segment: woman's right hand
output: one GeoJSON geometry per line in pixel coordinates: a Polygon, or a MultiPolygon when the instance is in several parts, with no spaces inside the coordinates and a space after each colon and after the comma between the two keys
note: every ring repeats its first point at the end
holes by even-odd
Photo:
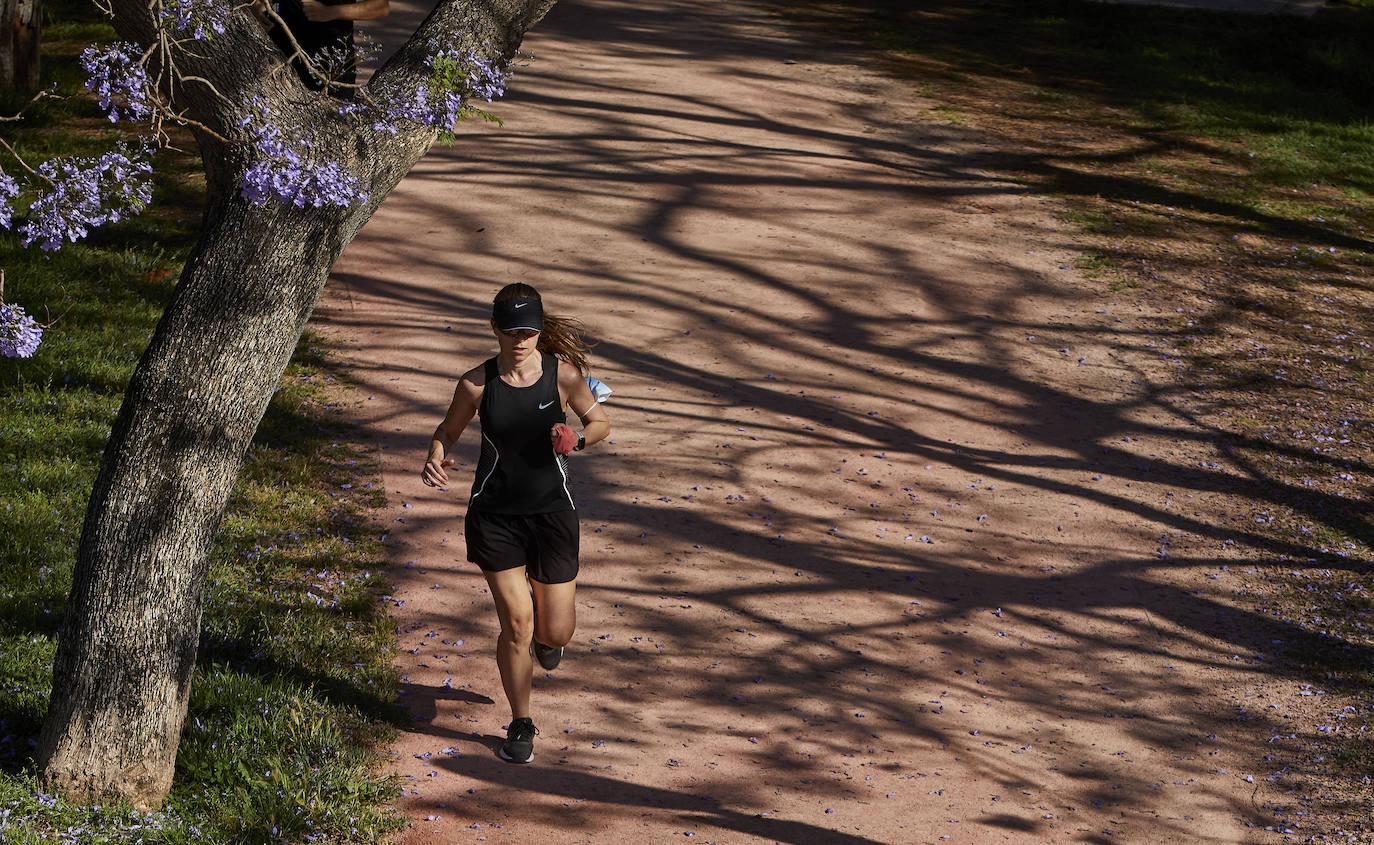
{"type": "Polygon", "coordinates": [[[422,471],[422,480],[427,486],[436,487],[447,486],[450,481],[444,469],[452,466],[454,462],[450,457],[437,461],[433,459],[427,460],[422,471]]]}

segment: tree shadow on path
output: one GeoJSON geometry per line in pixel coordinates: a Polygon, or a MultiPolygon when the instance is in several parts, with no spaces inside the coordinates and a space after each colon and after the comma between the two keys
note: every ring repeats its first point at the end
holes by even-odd
{"type": "MultiPolygon", "coordinates": [[[[766,21],[684,2],[651,9],[601,2],[560,4],[542,29],[541,62],[525,70],[501,132],[466,138],[422,161],[336,275],[361,305],[326,315],[358,339],[359,370],[386,409],[373,424],[392,450],[421,453],[429,428],[396,423],[438,418],[457,372],[435,373],[436,347],[468,366],[489,352],[488,299],[505,281],[527,279],[597,332],[593,372],[613,386],[614,441],[576,461],[585,553],[580,630],[567,667],[538,682],[546,766],[517,769],[490,759],[490,728],[473,737],[447,720],[491,718],[470,701],[418,729],[425,738],[480,744],[431,765],[486,793],[460,815],[576,832],[630,830],[642,805],[719,830],[781,841],[923,841],[977,823],[985,835],[1097,842],[1111,829],[1131,841],[1233,841],[1241,826],[1272,824],[1266,781],[1295,726],[1288,691],[1307,676],[1287,658],[1317,653],[1329,668],[1369,664],[1370,648],[1266,614],[1237,599],[1237,566],[1365,570],[1367,563],[1219,522],[1229,499],[1277,503],[1295,492],[1285,482],[1236,471],[1182,401],[1199,386],[1174,355],[1156,303],[1098,288],[1068,267],[1074,245],[1038,198],[996,166],[1011,159],[969,130],[920,122],[920,105],[893,99],[881,77],[770,28],[766,21]],[[550,798],[525,805],[505,793],[518,787],[550,798]]],[[[414,613],[411,623],[486,638],[484,625],[446,608],[414,613]]],[[[407,523],[420,545],[442,535],[453,508],[418,506],[407,523]]],[[[455,554],[410,583],[445,576],[466,589],[475,577],[455,554]]],[[[1320,496],[1306,499],[1312,520],[1340,519],[1320,496]]]]}

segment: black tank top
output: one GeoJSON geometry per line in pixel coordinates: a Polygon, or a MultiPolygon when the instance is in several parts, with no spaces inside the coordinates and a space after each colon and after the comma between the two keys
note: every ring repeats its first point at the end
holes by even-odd
{"type": "Polygon", "coordinates": [[[486,512],[508,514],[535,514],[575,509],[568,482],[568,460],[553,451],[550,435],[552,425],[566,420],[558,389],[558,359],[550,353],[541,352],[543,373],[535,384],[521,388],[511,386],[500,378],[495,357],[485,362],[485,384],[478,411],[482,437],[481,452],[468,507],[486,512]]]}

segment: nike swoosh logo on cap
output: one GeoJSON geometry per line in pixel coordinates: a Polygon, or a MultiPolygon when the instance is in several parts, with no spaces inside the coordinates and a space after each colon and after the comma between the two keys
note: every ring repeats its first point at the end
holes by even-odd
{"type": "Polygon", "coordinates": [[[525,307],[528,303],[518,303],[513,305],[513,307],[517,309],[525,307]]]}
{"type": "Polygon", "coordinates": [[[549,402],[545,403],[539,405],[539,409],[542,410],[547,408],[553,405],[555,400],[550,400],[549,402]]]}

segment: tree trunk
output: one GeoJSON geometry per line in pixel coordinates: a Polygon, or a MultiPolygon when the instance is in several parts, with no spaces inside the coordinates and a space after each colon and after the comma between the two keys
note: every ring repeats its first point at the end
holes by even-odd
{"type": "Polygon", "coordinates": [[[41,26],[41,0],[0,0],[0,92],[29,92],[39,87],[40,61],[39,43],[41,26]]]}
{"type": "Polygon", "coordinates": [[[360,224],[325,212],[308,213],[276,205],[257,209],[235,195],[214,217],[132,379],[112,432],[88,506],[71,594],[54,666],[54,688],[38,751],[41,779],[71,798],[92,802],[119,796],[142,808],[157,805],[169,789],[196,656],[208,555],[243,457],[335,259],[360,224]]]}

